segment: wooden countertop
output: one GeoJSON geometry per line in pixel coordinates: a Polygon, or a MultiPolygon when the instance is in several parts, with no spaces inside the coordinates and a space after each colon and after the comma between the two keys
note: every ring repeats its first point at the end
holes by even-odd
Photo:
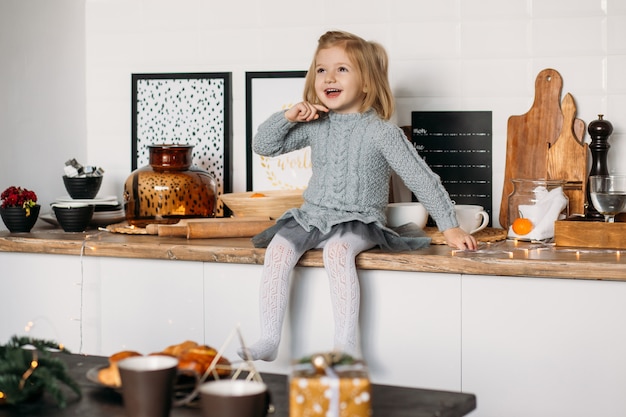
{"type": "MultiPolygon", "coordinates": [[[[462,274],[611,280],[626,281],[626,254],[617,250],[558,247],[552,245],[506,240],[482,244],[476,252],[456,251],[444,245],[432,245],[427,248],[409,252],[392,253],[374,249],[361,253],[357,259],[357,268],[377,270],[451,273],[462,274]]],[[[254,248],[248,238],[208,239],[189,239],[177,237],[162,237],[146,235],[129,235],[97,230],[92,230],[85,233],[65,233],[62,229],[44,226],[35,228],[31,233],[12,234],[6,231],[0,232],[0,252],[12,252],[92,256],[126,258],[156,259],[249,264],[262,264],[266,250],[254,248]]],[[[321,250],[313,250],[306,253],[298,265],[309,267],[323,267],[321,250]]]]}
{"type": "MultiPolygon", "coordinates": [[[[455,251],[444,245],[432,245],[428,248],[408,252],[392,253],[374,249],[360,254],[357,259],[357,268],[372,270],[406,271],[485,275],[559,278],[626,281],[626,254],[617,250],[559,247],[553,245],[505,240],[481,244],[476,252],[455,251]]],[[[107,257],[173,260],[248,264],[263,264],[265,250],[254,248],[248,238],[200,239],[189,239],[177,237],[162,237],[147,235],[127,235],[94,230],[83,233],[66,233],[57,228],[39,227],[29,233],[11,234],[6,231],[0,232],[0,252],[77,255],[107,257]]],[[[324,267],[320,250],[313,250],[306,253],[299,262],[299,266],[312,267],[324,267]]]]}

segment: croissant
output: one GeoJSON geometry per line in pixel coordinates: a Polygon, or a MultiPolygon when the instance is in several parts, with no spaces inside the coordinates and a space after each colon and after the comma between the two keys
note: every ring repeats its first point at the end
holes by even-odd
{"type": "MultiPolygon", "coordinates": [[[[203,345],[188,349],[178,357],[179,361],[178,369],[185,371],[193,371],[202,376],[211,365],[218,353],[215,349],[209,346],[203,345]]],[[[221,377],[228,376],[231,374],[231,364],[226,358],[222,356],[217,361],[215,368],[217,375],[221,377]]]]}
{"type": "Polygon", "coordinates": [[[122,360],[130,357],[137,356],[143,356],[136,351],[126,350],[125,351],[121,351],[114,354],[109,357],[109,366],[98,371],[98,381],[107,386],[116,387],[121,387],[121,380],[117,363],[122,360]]]}

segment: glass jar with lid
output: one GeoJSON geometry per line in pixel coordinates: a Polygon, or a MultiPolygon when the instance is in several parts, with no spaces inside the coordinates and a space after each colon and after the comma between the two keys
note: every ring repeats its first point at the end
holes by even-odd
{"type": "Polygon", "coordinates": [[[554,238],[554,222],[568,217],[569,201],[563,190],[566,181],[560,180],[536,179],[512,179],[514,190],[508,197],[508,237],[525,240],[548,240],[554,238]]]}
{"type": "Polygon", "coordinates": [[[132,172],[125,182],[124,193],[125,216],[129,224],[139,227],[144,227],[149,224],[173,224],[182,219],[189,218],[215,217],[217,201],[217,183],[213,176],[205,171],[192,165],[192,157],[193,145],[181,144],[148,145],[149,153],[149,165],[140,168],[132,172]]]}

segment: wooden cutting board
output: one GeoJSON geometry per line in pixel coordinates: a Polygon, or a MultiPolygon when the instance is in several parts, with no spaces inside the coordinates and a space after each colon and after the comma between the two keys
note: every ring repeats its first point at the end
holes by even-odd
{"type": "Polygon", "coordinates": [[[567,93],[562,102],[563,124],[561,133],[555,142],[549,147],[547,155],[547,179],[563,179],[567,181],[564,187],[564,191],[569,200],[569,214],[585,215],[585,207],[588,167],[588,145],[577,138],[572,128],[575,122],[576,108],[572,95],[567,93]]]}
{"type": "MultiPolygon", "coordinates": [[[[548,173],[548,151],[555,143],[564,129],[572,131],[577,141],[581,143],[584,136],[585,126],[583,121],[574,117],[564,127],[564,118],[561,108],[561,95],[563,83],[561,75],[555,69],[544,69],[538,75],[535,82],[535,95],[532,107],[524,114],[509,117],[507,125],[507,139],[505,172],[499,218],[501,226],[506,229],[508,225],[508,197],[514,189],[511,180],[516,178],[529,179],[564,179],[562,178],[549,178],[548,173]]],[[[567,170],[585,161],[572,158],[565,161],[560,161],[561,169],[567,170]]],[[[557,153],[553,152],[552,158],[557,160],[562,157],[557,153]]]]}

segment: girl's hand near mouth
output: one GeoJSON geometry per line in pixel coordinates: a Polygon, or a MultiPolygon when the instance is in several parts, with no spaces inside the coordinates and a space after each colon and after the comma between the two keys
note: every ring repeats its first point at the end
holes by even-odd
{"type": "Polygon", "coordinates": [[[309,103],[310,102],[300,102],[293,106],[285,112],[285,116],[287,120],[293,123],[296,122],[308,122],[319,119],[321,112],[327,113],[329,109],[322,105],[309,103]]]}

